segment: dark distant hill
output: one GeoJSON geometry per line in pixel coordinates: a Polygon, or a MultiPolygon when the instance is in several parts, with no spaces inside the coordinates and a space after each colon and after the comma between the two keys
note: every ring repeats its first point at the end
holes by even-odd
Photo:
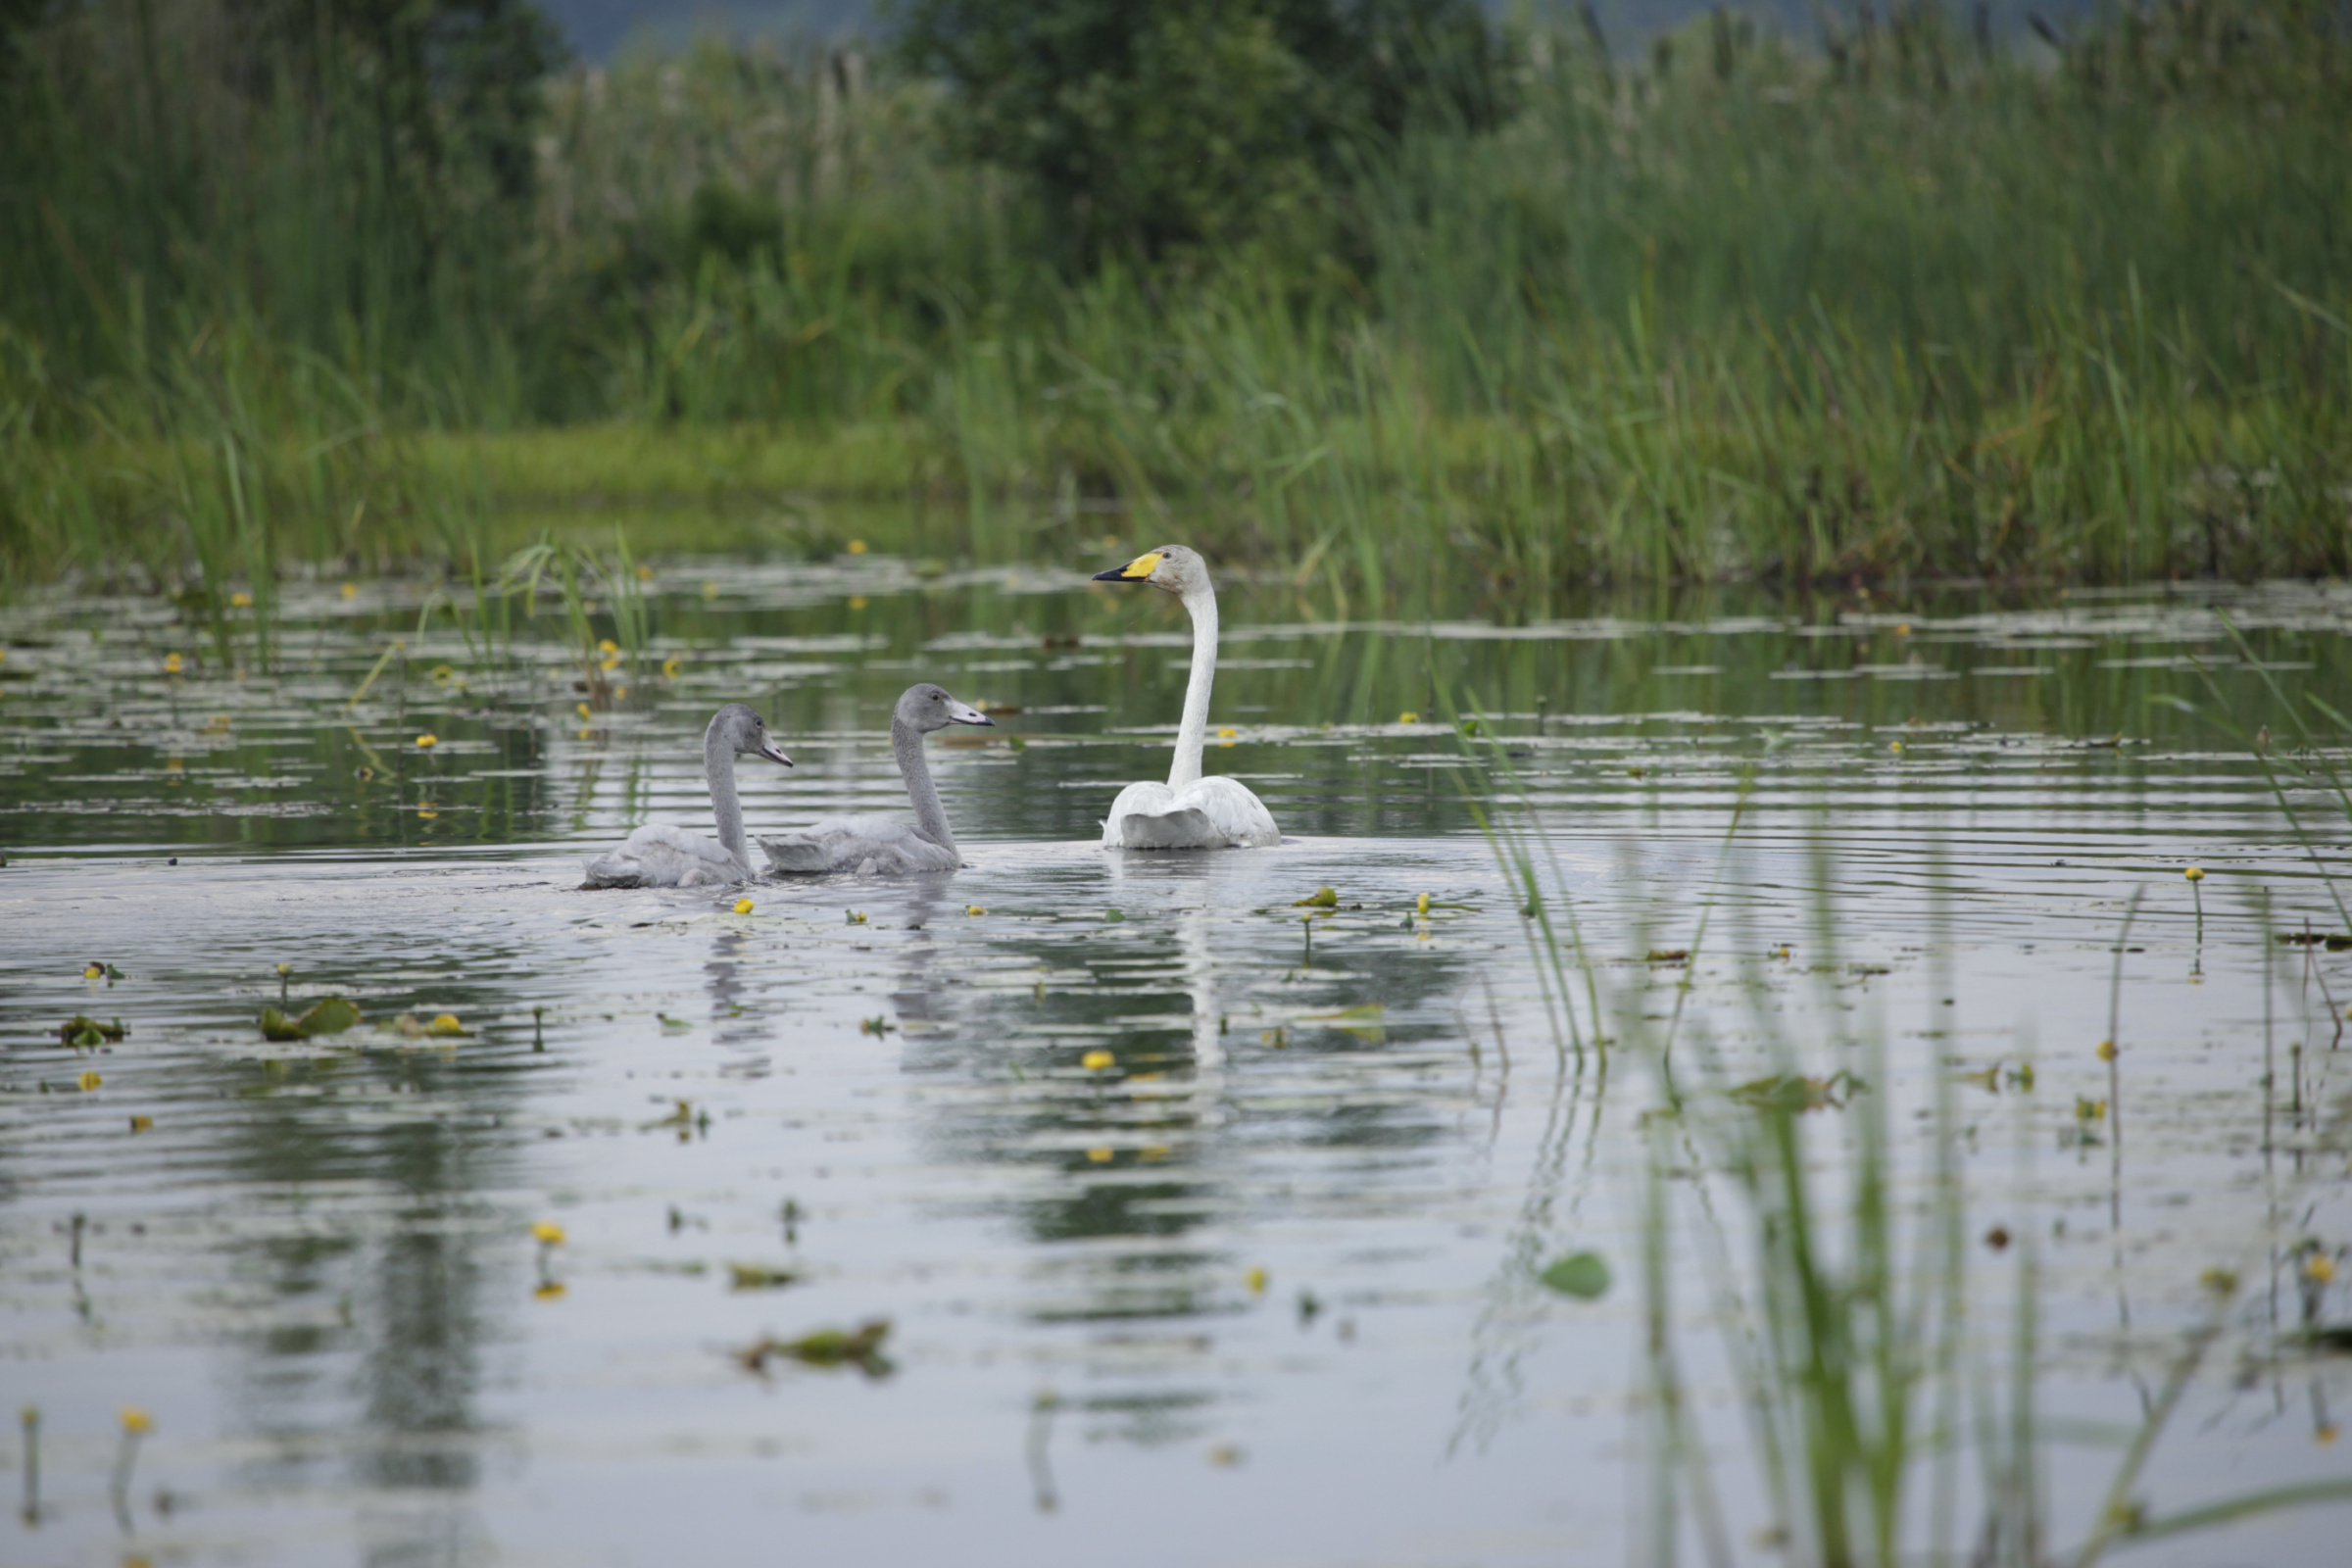
{"type": "MultiPolygon", "coordinates": [[[[869,31],[876,12],[872,0],[538,0],[581,57],[600,62],[635,36],[659,48],[675,48],[702,31],[723,31],[739,37],[838,37],[869,31]]],[[[1635,48],[1659,29],[1675,26],[1714,8],[1709,0],[1594,0],[1594,9],[1615,50],[1635,48]]],[[[1786,34],[1810,38],[1818,29],[1813,0],[1734,0],[1728,9],[1756,18],[1786,34]]],[[[1990,0],[1995,32],[2006,37],[2024,28],[2029,9],[2053,20],[2091,10],[2095,0],[1990,0]]],[[[1844,22],[1856,12],[1853,0],[1828,0],[1828,10],[1844,22]]],[[[1507,9],[1506,0],[1486,0],[1497,14],[1507,9]]],[[[1952,8],[1963,15],[1972,8],[1967,0],[1959,0],[1952,8]]],[[[1537,6],[1573,14],[1573,5],[1537,6]]],[[[1880,0],[1882,13],[1892,0],[1880,0]]]]}

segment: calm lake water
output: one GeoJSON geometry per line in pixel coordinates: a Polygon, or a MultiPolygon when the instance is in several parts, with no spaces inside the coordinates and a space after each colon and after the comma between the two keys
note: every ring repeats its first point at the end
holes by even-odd
{"type": "MultiPolygon", "coordinates": [[[[1798,1122],[1833,1204],[1869,1096],[1897,1132],[1897,1205],[1924,1215],[1939,1100],[1965,1183],[1971,1399],[2000,1386],[2028,1277],[2052,1546],[2081,1541],[2229,1269],[2240,1283],[2130,1494],[2155,1519],[2266,1488],[2345,1479],[2352,1364],[2300,1333],[2352,1320],[2345,1056],[2352,954],[2273,939],[2345,931],[2346,808],[2298,749],[2352,707],[2352,591],[2305,584],[1875,599],[1669,595],[1535,620],[1465,600],[1454,614],[1370,622],[1281,584],[1227,581],[1210,767],[1248,780],[1289,835],[1279,849],[1160,857],[1102,853],[1095,826],[1121,782],[1164,773],[1190,637],[1172,599],[1084,582],[1103,561],[968,573],[871,558],[661,563],[642,654],[583,664],[554,610],[499,642],[422,582],[288,585],[266,662],[242,617],[223,640],[170,599],[32,593],[0,615],[0,1385],[39,1425],[0,1435],[0,1464],[24,1483],[0,1557],[28,1564],[883,1562],[1608,1565],[1654,1556],[1642,1265],[1650,1244],[1736,1560],[1779,1561],[1734,1354],[1752,1325],[1755,1240],[1704,1136],[1662,1136],[1659,1039],[1736,1082],[1785,1067],[1861,1077],[1798,1122]],[[719,702],[758,705],[800,765],[742,764],[754,832],[843,809],[904,808],[884,731],[891,701],[916,678],[1000,709],[998,730],[935,736],[932,760],[970,865],[955,876],[707,891],[579,892],[580,858],[648,819],[709,826],[698,737],[719,702]],[[1562,1013],[1481,814],[1526,832],[1557,936],[1571,913],[1595,976],[1562,1013]],[[886,1365],[744,1364],[749,1347],[880,1319],[886,1365]],[[273,1044],[255,1019],[339,994],[366,1015],[350,1033],[273,1044]],[[1536,1271],[1588,1251],[1610,1277],[1590,1300],[1544,1289],[1536,1271]],[[119,1043],[60,1039],[75,1014],[126,1027],[119,1043]],[[387,1028],[447,1013],[463,1038],[387,1028]],[[126,1455],[122,1407],[153,1424],[126,1455]]],[[[2339,1502],[2131,1547],[2136,1562],[2324,1561],[2352,1519],[2339,1502]]]]}

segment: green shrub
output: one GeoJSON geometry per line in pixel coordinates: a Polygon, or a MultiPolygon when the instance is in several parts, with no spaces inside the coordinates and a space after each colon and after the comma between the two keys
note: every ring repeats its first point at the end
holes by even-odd
{"type": "Polygon", "coordinates": [[[948,125],[963,153],[1020,174],[1043,197],[1060,225],[1064,260],[1091,265],[1109,255],[1154,263],[1179,248],[1227,243],[1303,216],[1325,183],[1371,144],[1391,144],[1417,122],[1479,131],[1501,121],[1505,96],[1498,41],[1473,0],[1176,0],[1146,6],[1119,0],[914,0],[897,20],[900,53],[915,72],[944,80],[952,92],[948,125]]]}

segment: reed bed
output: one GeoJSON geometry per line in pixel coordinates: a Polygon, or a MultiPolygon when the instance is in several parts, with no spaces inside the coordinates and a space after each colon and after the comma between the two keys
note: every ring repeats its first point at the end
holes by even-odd
{"type": "MultiPolygon", "coordinates": [[[[166,246],[203,265],[140,264],[154,192],[88,154],[6,176],[44,220],[0,241],[0,546],[13,574],[123,569],[260,584],[277,560],[476,563],[486,518],[525,506],[627,503],[641,549],[661,549],[662,509],[773,511],[812,501],[909,500],[958,516],[960,554],[1001,559],[1104,532],[1163,530],[1383,603],[1427,578],[1407,551],[1495,586],[1692,579],[2072,578],[2337,572],[2352,560],[2352,193],[2351,53],[2338,7],[2233,7],[2215,0],[2045,46],[1998,47],[1920,5],[1867,26],[1868,9],[1800,46],[1719,17],[1627,62],[1579,24],[1516,35],[1517,110],[1500,130],[1368,146],[1312,209],[1229,247],[1074,275],[1054,267],[1044,216],[1010,176],[946,157],[932,88],[853,54],[702,45],[549,79],[525,195],[450,194],[437,247],[389,273],[360,259],[405,208],[368,193],[285,104],[209,141],[215,208],[184,212],[166,246]]],[[[95,105],[55,88],[41,145],[107,141],[95,105]]]]}

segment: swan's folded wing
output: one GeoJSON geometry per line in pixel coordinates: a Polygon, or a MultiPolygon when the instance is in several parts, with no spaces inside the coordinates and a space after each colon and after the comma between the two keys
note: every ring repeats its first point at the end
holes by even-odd
{"type": "Polygon", "coordinates": [[[1267,808],[1246,785],[1228,776],[1209,774],[1176,791],[1176,805],[1200,812],[1229,847],[1270,847],[1280,844],[1280,833],[1267,808]]]}
{"type": "Polygon", "coordinates": [[[1132,783],[1121,790],[1102,824],[1102,846],[1108,848],[1173,847],[1166,845],[1129,844],[1128,825],[1160,815],[1173,807],[1175,798],[1166,785],[1153,781],[1132,783]]]}
{"type": "Polygon", "coordinates": [[[888,817],[828,818],[801,830],[759,841],[773,872],[800,875],[852,871],[888,874],[955,868],[961,862],[952,851],[923,837],[910,823],[888,817]]]}
{"type": "Polygon", "coordinates": [[[744,873],[721,844],[671,824],[649,824],[634,831],[622,845],[585,861],[587,887],[609,888],[722,885],[740,880],[744,873]]]}
{"type": "Polygon", "coordinates": [[[1182,849],[1272,846],[1280,843],[1280,835],[1266,808],[1245,785],[1224,776],[1209,776],[1173,791],[1161,784],[1147,782],[1130,785],[1119,794],[1104,824],[1103,844],[1107,847],[1135,849],[1182,849]]]}

